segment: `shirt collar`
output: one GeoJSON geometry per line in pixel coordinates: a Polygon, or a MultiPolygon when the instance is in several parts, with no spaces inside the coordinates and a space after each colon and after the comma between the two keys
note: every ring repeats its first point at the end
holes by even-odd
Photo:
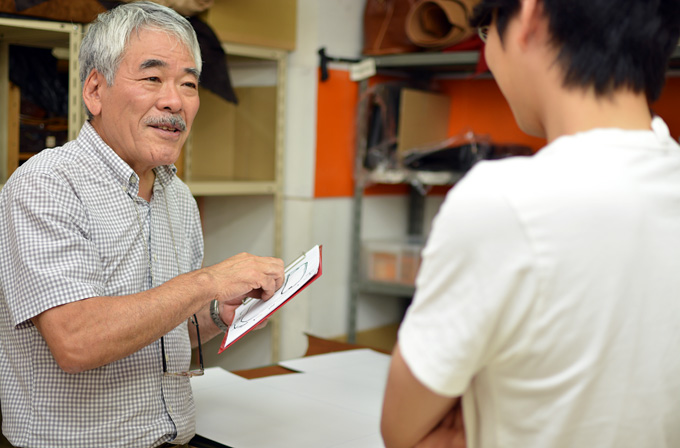
{"type": "MultiPolygon", "coordinates": [[[[77,140],[81,147],[86,151],[98,158],[113,175],[116,180],[124,190],[137,195],[139,192],[139,177],[126,162],[121,159],[101,138],[89,121],[82,126],[77,140]]],[[[154,168],[156,176],[156,182],[165,187],[171,183],[176,175],[176,166],[172,165],[165,165],[154,168]]]]}

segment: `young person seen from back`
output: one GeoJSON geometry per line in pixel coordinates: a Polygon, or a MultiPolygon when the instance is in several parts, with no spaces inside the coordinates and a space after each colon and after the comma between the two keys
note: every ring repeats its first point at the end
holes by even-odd
{"type": "Polygon", "coordinates": [[[484,56],[522,131],[548,140],[536,155],[479,163],[450,191],[435,220],[416,285],[416,294],[400,329],[385,393],[381,430],[387,447],[558,448],[680,447],[680,170],[680,148],[662,119],[649,110],[663,88],[667,63],[680,37],[680,2],[675,0],[481,0],[470,23],[488,35],[484,56]]]}

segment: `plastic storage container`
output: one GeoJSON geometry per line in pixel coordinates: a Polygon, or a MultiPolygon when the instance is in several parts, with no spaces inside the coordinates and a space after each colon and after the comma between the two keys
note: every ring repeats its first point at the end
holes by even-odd
{"type": "Polygon", "coordinates": [[[416,276],[421,262],[421,253],[424,243],[424,239],[419,237],[410,237],[400,240],[367,240],[362,243],[363,272],[365,280],[373,281],[414,285],[416,276]]]}

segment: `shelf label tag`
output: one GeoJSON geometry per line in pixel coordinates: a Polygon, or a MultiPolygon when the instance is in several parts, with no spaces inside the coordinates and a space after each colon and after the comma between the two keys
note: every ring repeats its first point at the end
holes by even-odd
{"type": "Polygon", "coordinates": [[[373,77],[376,73],[376,66],[374,58],[367,58],[359,62],[350,65],[350,79],[353,81],[361,81],[368,78],[373,77]]]}

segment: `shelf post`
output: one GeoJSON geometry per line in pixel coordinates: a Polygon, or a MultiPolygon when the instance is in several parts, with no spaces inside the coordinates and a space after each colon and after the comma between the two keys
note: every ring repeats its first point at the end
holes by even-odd
{"type": "MultiPolygon", "coordinates": [[[[276,87],[276,106],[277,110],[276,117],[275,144],[275,181],[276,187],[274,197],[274,256],[281,258],[283,255],[283,176],[284,172],[283,165],[285,138],[285,117],[287,81],[287,53],[279,52],[276,57],[277,66],[276,87]]],[[[279,363],[281,356],[281,335],[282,327],[279,316],[277,313],[272,320],[271,358],[273,363],[279,363]]]]}
{"type": "Polygon", "coordinates": [[[352,264],[350,274],[350,297],[348,307],[348,314],[347,337],[349,343],[355,343],[357,330],[357,312],[361,275],[360,268],[361,236],[361,220],[363,200],[364,180],[362,173],[364,156],[367,149],[367,102],[363,97],[368,88],[368,80],[361,80],[359,87],[359,98],[357,114],[354,177],[354,196],[352,206],[352,225],[351,256],[352,264]]]}
{"type": "Polygon", "coordinates": [[[81,100],[82,92],[81,84],[79,76],[79,63],[78,58],[83,36],[83,26],[78,24],[70,24],[69,41],[69,76],[68,99],[68,142],[76,139],[84,121],[83,105],[81,100]]]}
{"type": "Polygon", "coordinates": [[[425,195],[412,185],[409,185],[409,218],[407,231],[409,236],[423,236],[425,200],[425,195]]]}

